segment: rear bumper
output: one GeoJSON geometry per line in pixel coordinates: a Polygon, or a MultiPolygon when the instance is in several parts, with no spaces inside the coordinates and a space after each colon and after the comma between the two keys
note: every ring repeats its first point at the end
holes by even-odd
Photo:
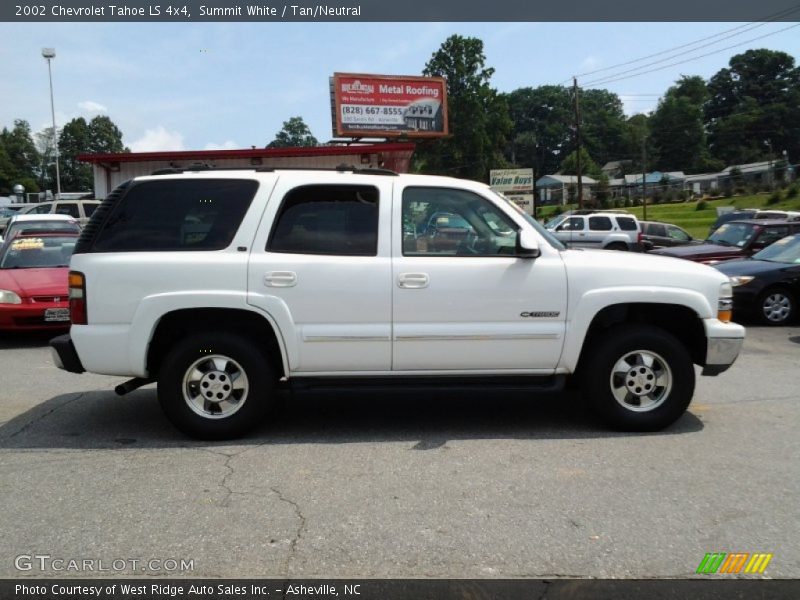
{"type": "Polygon", "coordinates": [[[52,339],[50,342],[52,358],[54,363],[58,368],[74,373],[83,373],[85,370],[78,356],[73,343],[69,334],[66,334],[52,339]]]}

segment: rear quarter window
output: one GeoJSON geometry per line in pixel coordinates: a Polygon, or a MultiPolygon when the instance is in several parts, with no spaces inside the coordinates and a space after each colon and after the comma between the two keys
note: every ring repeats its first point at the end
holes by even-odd
{"type": "Polygon", "coordinates": [[[134,184],[114,208],[96,238],[92,249],[99,252],[122,251],[173,251],[220,250],[230,244],[258,188],[258,182],[252,180],[230,179],[188,179],[182,180],[147,181],[134,184]]]}
{"type": "Polygon", "coordinates": [[[619,226],[621,230],[628,231],[638,231],[637,222],[633,218],[625,217],[617,217],[616,219],[619,226]]]}

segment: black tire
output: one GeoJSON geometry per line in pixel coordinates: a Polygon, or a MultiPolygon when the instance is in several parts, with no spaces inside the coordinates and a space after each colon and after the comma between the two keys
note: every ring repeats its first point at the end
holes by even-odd
{"type": "Polygon", "coordinates": [[[766,325],[775,326],[780,326],[791,322],[794,318],[796,314],[797,305],[795,296],[788,290],[782,287],[773,287],[763,291],[759,297],[756,310],[756,314],[760,322],[766,325]]]}
{"type": "Polygon", "coordinates": [[[609,250],[624,251],[628,251],[629,247],[625,244],[621,242],[614,242],[605,247],[609,250]]]}
{"type": "Polygon", "coordinates": [[[176,428],[190,437],[206,440],[220,440],[240,437],[263,421],[274,400],[275,376],[269,358],[264,351],[242,336],[224,332],[206,332],[189,337],[177,343],[167,355],[159,372],[157,389],[159,401],[163,411],[176,428]],[[226,394],[224,402],[219,403],[214,396],[226,394]],[[209,394],[212,400],[207,402],[203,394],[209,394]],[[202,379],[197,380],[197,375],[202,375],[202,379]]]}
{"type": "Polygon", "coordinates": [[[692,399],[695,383],[695,371],[689,352],[674,336],[659,328],[646,325],[626,325],[603,333],[601,338],[585,351],[585,359],[580,371],[583,394],[589,406],[606,424],[615,429],[627,431],[656,431],[670,425],[684,413],[692,399]],[[636,358],[653,360],[652,365],[647,367],[646,361],[636,358]],[[620,399],[614,394],[615,390],[626,398],[620,399]],[[617,364],[623,367],[612,375],[617,364]],[[635,390],[644,395],[638,397],[635,390]]]}

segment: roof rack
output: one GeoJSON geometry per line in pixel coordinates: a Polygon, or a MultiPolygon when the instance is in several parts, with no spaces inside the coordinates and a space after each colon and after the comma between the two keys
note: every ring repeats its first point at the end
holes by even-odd
{"type": "Polygon", "coordinates": [[[632,213],[626,210],[622,209],[576,209],[561,214],[580,215],[584,215],[600,213],[605,213],[620,214],[631,215],[632,213]]]}
{"type": "Polygon", "coordinates": [[[355,174],[391,176],[398,176],[399,174],[393,170],[381,168],[363,168],[352,165],[341,164],[335,167],[216,167],[205,164],[196,164],[185,167],[171,167],[154,170],[151,174],[153,176],[177,174],[181,174],[185,172],[208,171],[245,171],[250,170],[256,172],[302,171],[322,171],[351,172],[355,174]]]}

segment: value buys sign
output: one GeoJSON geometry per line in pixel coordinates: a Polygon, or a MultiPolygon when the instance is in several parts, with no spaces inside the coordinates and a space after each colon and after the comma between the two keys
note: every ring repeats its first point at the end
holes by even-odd
{"type": "Polygon", "coordinates": [[[526,192],[530,193],[533,187],[533,169],[512,169],[490,170],[490,187],[496,191],[501,193],[516,192],[526,192]]]}
{"type": "Polygon", "coordinates": [[[446,82],[442,77],[393,76],[337,73],[331,79],[333,127],[334,134],[343,136],[440,137],[448,134],[447,121],[446,82]]]}

